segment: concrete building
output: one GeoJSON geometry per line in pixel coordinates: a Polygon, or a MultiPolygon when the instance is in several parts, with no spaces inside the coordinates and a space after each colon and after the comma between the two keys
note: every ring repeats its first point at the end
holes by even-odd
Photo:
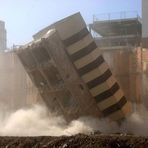
{"type": "Polygon", "coordinates": [[[20,48],[17,53],[28,74],[38,89],[39,92],[43,99],[46,103],[49,108],[63,114],[68,120],[74,119],[83,116],[105,117],[113,121],[120,121],[128,116],[131,112],[131,108],[130,101],[127,100],[122,91],[116,80],[105,61],[101,53],[92,36],[88,30],[86,25],[80,13],[77,13],[55,23],[51,25],[52,30],[48,30],[48,27],[43,29],[35,35],[34,34],[34,39],[42,38],[41,40],[35,41],[27,47],[20,48]]]}
{"type": "Polygon", "coordinates": [[[142,52],[142,64],[143,70],[142,68],[143,72],[142,79],[143,81],[142,82],[143,100],[144,104],[148,107],[148,83],[147,85],[148,79],[148,1],[146,0],[142,0],[142,49],[143,47],[142,52]]]}
{"type": "Polygon", "coordinates": [[[5,27],[5,22],[1,21],[0,22],[0,51],[6,50],[7,48],[7,36],[6,33],[7,35],[5,27]]]}
{"type": "Polygon", "coordinates": [[[143,48],[148,48],[148,1],[146,0],[142,0],[142,37],[143,45],[142,43],[143,48]]]}

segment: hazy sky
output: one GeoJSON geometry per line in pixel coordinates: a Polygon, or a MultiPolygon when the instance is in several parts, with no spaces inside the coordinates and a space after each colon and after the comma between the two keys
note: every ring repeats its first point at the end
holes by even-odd
{"type": "Polygon", "coordinates": [[[92,22],[93,14],[107,13],[111,12],[130,11],[137,11],[141,16],[141,0],[0,0],[0,20],[4,20],[6,24],[8,45],[9,47],[13,44],[23,44],[31,40],[32,40],[32,35],[34,34],[41,29],[58,20],[72,14],[78,12],[79,10],[87,23],[92,22]]]}

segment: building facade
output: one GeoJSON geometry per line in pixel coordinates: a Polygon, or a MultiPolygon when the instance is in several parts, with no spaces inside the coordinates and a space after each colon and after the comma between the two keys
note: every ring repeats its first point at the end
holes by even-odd
{"type": "Polygon", "coordinates": [[[148,1],[146,0],[142,0],[142,37],[143,41],[142,39],[143,43],[142,45],[144,48],[148,48],[148,14],[147,16],[148,12],[148,1]]]}
{"type": "Polygon", "coordinates": [[[0,22],[0,51],[6,50],[7,48],[7,35],[5,27],[5,22],[1,21],[0,22]]]}
{"type": "Polygon", "coordinates": [[[143,47],[142,52],[142,65],[143,69],[142,82],[142,89],[143,97],[143,101],[146,107],[148,107],[148,98],[147,100],[148,92],[148,84],[147,86],[148,78],[148,14],[147,16],[148,12],[148,1],[146,0],[142,0],[142,49],[143,47]]]}

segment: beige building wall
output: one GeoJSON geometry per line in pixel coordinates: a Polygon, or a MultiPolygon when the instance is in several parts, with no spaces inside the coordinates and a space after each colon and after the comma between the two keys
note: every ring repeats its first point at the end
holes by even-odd
{"type": "Polygon", "coordinates": [[[143,38],[148,37],[148,1],[146,0],[142,0],[142,36],[145,37],[143,38]]]}
{"type": "Polygon", "coordinates": [[[142,78],[142,95],[143,101],[145,106],[148,107],[148,50],[147,49],[143,49],[142,56],[142,62],[143,68],[142,66],[143,70],[142,68],[143,71],[142,78]]]}
{"type": "Polygon", "coordinates": [[[142,0],[142,33],[143,45],[141,45],[145,48],[148,48],[148,1],[146,0],[142,0]]]}
{"type": "Polygon", "coordinates": [[[148,1],[146,0],[142,0],[142,45],[143,49],[142,60],[143,68],[142,83],[143,97],[143,101],[145,106],[148,107],[148,1]]]}

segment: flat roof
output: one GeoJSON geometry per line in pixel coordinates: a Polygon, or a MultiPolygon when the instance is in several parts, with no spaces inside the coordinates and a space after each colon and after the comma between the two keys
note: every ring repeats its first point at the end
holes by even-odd
{"type": "Polygon", "coordinates": [[[107,36],[118,36],[123,35],[136,34],[140,34],[141,36],[142,32],[142,25],[139,19],[137,18],[130,18],[126,19],[121,19],[109,20],[97,21],[97,20],[93,22],[94,23],[89,25],[91,29],[95,31],[95,32],[104,37],[107,36]]]}

